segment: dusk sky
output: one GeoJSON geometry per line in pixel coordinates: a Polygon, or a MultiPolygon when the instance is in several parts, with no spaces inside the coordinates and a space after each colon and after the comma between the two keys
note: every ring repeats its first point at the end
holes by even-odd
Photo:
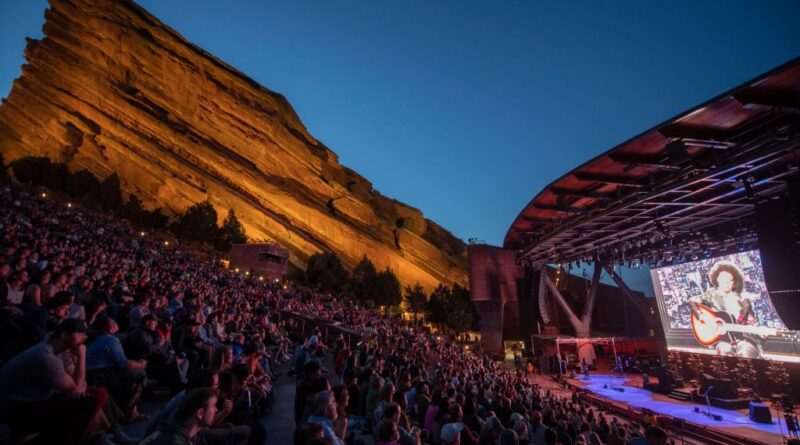
{"type": "MultiPolygon", "coordinates": [[[[474,237],[499,246],[516,214],[548,183],[626,139],[766,71],[800,55],[800,2],[796,1],[499,2],[477,1],[266,1],[144,0],[137,2],[184,37],[288,99],[312,134],[340,155],[340,162],[368,178],[381,193],[411,204],[464,240],[474,237]]],[[[23,63],[24,37],[40,37],[46,1],[0,1],[0,96],[6,96],[23,63]]]]}

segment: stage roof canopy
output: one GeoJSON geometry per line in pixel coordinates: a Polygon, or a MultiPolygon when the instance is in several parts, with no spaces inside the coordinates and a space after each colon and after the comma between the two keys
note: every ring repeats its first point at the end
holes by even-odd
{"type": "Polygon", "coordinates": [[[719,224],[740,224],[752,215],[755,202],[785,191],[785,179],[798,172],[800,137],[800,57],[638,135],[589,161],[548,185],[521,211],[506,234],[504,248],[520,250],[520,261],[530,264],[588,259],[600,252],[619,252],[632,245],[646,243],[649,236],[671,237],[686,233],[710,229],[719,224]]]}

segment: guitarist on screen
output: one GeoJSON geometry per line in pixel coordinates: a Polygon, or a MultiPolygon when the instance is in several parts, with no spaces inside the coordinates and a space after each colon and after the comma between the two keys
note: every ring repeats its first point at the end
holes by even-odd
{"type": "MultiPolygon", "coordinates": [[[[709,281],[712,287],[702,295],[690,298],[688,304],[692,312],[693,316],[697,318],[699,323],[707,323],[701,313],[702,306],[716,312],[717,317],[721,318],[725,323],[758,326],[758,320],[752,306],[751,300],[742,296],[744,285],[744,275],[737,265],[728,261],[719,261],[713,266],[708,275],[709,281]]],[[[721,337],[712,345],[719,355],[723,355],[750,358],[762,358],[762,349],[760,337],[753,334],[729,332],[721,337]]]]}

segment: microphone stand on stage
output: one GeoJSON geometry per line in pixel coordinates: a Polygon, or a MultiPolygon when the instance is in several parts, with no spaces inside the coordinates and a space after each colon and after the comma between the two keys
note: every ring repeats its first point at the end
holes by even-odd
{"type": "Polygon", "coordinates": [[[707,410],[702,412],[704,414],[708,416],[713,418],[715,420],[722,420],[722,416],[713,414],[712,415],[710,402],[708,394],[709,394],[712,389],[713,391],[714,386],[712,385],[701,395],[705,398],[707,405],[707,410]]]}

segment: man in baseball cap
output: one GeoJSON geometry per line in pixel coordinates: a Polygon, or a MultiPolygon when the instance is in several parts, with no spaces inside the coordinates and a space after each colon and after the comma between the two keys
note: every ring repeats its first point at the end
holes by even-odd
{"type": "Polygon", "coordinates": [[[443,445],[460,445],[460,440],[461,432],[464,427],[464,423],[448,423],[443,426],[440,436],[442,441],[443,445]]]}

